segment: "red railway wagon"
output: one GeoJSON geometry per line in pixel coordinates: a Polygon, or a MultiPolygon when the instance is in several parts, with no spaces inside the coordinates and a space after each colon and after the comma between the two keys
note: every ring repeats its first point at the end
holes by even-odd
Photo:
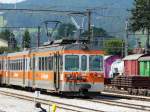
{"type": "Polygon", "coordinates": [[[138,76],[139,74],[139,66],[138,59],[143,56],[145,55],[143,54],[132,54],[134,55],[130,55],[126,56],[123,60],[124,60],[124,74],[128,76],[138,76]]]}

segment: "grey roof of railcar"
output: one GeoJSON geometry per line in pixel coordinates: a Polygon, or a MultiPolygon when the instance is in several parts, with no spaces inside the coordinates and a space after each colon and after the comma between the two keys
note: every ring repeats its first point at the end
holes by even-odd
{"type": "MultiPolygon", "coordinates": [[[[51,51],[55,51],[64,50],[62,49],[67,50],[78,50],[82,49],[83,45],[84,44],[78,43],[74,43],[70,44],[63,44],[61,45],[57,44],[45,46],[42,46],[38,48],[34,48],[30,50],[25,50],[20,52],[8,53],[4,55],[4,54],[2,55],[7,56],[5,55],[10,56],[15,56],[20,54],[21,55],[26,55],[32,52],[44,52],[51,51]]],[[[99,50],[94,48],[91,47],[90,46],[88,50],[99,50]]]]}
{"type": "Polygon", "coordinates": [[[145,54],[132,54],[134,55],[129,55],[122,59],[125,60],[136,60],[140,58],[140,57],[144,55],[145,54]]]}
{"type": "Polygon", "coordinates": [[[138,62],[139,61],[150,61],[150,56],[147,56],[139,58],[138,62]]]}
{"type": "Polygon", "coordinates": [[[20,55],[24,55],[29,54],[29,50],[25,51],[17,52],[12,53],[8,53],[7,56],[13,56],[20,55]]]}

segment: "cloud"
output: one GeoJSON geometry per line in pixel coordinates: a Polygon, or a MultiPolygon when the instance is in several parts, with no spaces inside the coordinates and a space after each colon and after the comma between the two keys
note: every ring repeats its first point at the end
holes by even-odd
{"type": "Polygon", "coordinates": [[[0,0],[0,3],[6,4],[10,4],[19,3],[27,0],[0,0]]]}

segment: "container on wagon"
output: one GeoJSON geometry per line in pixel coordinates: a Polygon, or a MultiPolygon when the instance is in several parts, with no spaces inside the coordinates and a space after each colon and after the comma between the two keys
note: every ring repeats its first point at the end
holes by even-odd
{"type": "Polygon", "coordinates": [[[126,56],[123,60],[124,60],[124,74],[128,76],[138,76],[139,74],[139,66],[138,59],[143,56],[145,55],[143,54],[132,54],[134,55],[130,55],[126,56]]]}
{"type": "Polygon", "coordinates": [[[150,55],[148,56],[146,56],[139,58],[138,62],[139,60],[140,70],[140,76],[146,77],[150,77],[150,55]]]}

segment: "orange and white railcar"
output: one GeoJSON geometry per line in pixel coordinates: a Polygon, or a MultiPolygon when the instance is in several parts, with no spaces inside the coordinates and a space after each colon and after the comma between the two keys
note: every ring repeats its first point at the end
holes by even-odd
{"type": "Polygon", "coordinates": [[[82,42],[78,43],[74,41],[62,40],[62,41],[58,43],[59,42],[54,43],[51,45],[33,49],[31,50],[13,53],[10,53],[3,55],[0,56],[0,65],[3,67],[0,67],[1,83],[4,84],[14,85],[26,87],[45,89],[45,90],[58,92],[61,93],[82,93],[80,92],[87,94],[100,93],[104,88],[103,65],[103,59],[104,51],[95,49],[93,49],[85,44],[81,43],[82,42]],[[66,44],[69,42],[71,44],[66,44]]]}

